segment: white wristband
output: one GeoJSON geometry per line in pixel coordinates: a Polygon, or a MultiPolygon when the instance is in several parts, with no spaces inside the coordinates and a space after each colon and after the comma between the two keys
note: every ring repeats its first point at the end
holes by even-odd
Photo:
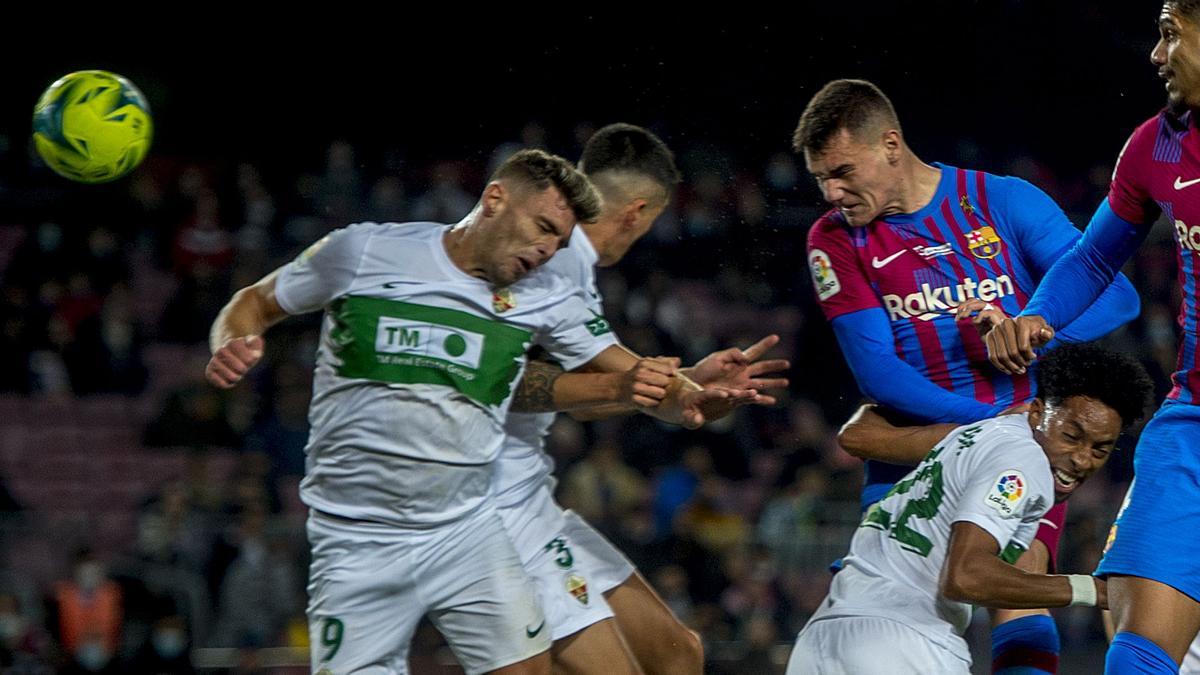
{"type": "Polygon", "coordinates": [[[1096,605],[1098,600],[1095,582],[1092,576],[1081,574],[1067,575],[1067,579],[1070,583],[1072,594],[1070,606],[1086,606],[1091,607],[1096,605]]]}

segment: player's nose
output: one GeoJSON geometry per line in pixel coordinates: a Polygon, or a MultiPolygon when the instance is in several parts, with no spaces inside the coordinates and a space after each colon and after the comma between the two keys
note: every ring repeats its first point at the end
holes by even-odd
{"type": "Polygon", "coordinates": [[[1096,458],[1090,448],[1082,448],[1071,455],[1071,461],[1074,471],[1082,478],[1088,476],[1098,468],[1100,460],[1096,458]]]}
{"type": "Polygon", "coordinates": [[[1155,45],[1150,54],[1150,59],[1153,64],[1161,66],[1166,63],[1166,49],[1165,42],[1160,39],[1155,45]]]}
{"type": "Polygon", "coordinates": [[[832,180],[827,180],[821,184],[821,188],[824,200],[830,203],[836,205],[844,198],[845,194],[844,187],[836,181],[832,180]]]}

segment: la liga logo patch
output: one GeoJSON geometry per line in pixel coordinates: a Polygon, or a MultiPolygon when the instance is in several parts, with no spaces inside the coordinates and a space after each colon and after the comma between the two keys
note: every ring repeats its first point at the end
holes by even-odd
{"type": "Polygon", "coordinates": [[[1017,501],[1023,496],[1025,491],[1023,478],[1020,473],[1015,472],[999,478],[997,488],[999,493],[1005,496],[1006,499],[1011,502],[1017,501]]]}
{"type": "Polygon", "coordinates": [[[814,248],[809,255],[810,269],[819,299],[823,301],[840,292],[841,288],[840,283],[834,270],[829,256],[826,252],[814,248]]]}
{"type": "Polygon", "coordinates": [[[1011,516],[1022,501],[1027,491],[1025,478],[1021,472],[1016,470],[1007,470],[998,476],[993,487],[987,494],[985,498],[985,503],[992,508],[1005,516],[1011,516]]]}

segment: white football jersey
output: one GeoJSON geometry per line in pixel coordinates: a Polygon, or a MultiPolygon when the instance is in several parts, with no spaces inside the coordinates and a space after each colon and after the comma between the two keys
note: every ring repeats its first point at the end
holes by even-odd
{"type": "Polygon", "coordinates": [[[871,507],[853,538],[844,569],[835,575],[828,596],[813,617],[870,616],[892,619],[909,626],[970,662],[969,648],[961,636],[970,621],[972,606],[949,600],[939,594],[939,578],[945,562],[953,524],[968,521],[990,533],[998,543],[1002,558],[1012,563],[1030,545],[1042,516],[1054,505],[1053,479],[1048,459],[1032,435],[1026,415],[1006,415],[957,428],[879,502],[871,507]]]}
{"type": "MultiPolygon", "coordinates": [[[[509,413],[505,426],[504,444],[496,463],[495,490],[500,506],[510,506],[523,502],[551,479],[554,461],[543,449],[544,440],[556,417],[556,413],[514,413],[509,413]]],[[[567,247],[559,251],[546,265],[548,269],[568,280],[583,292],[589,310],[594,317],[592,327],[597,335],[611,335],[609,326],[602,316],[602,300],[597,288],[595,266],[599,259],[597,252],[581,227],[576,227],[567,247]]]]}
{"type": "Polygon", "coordinates": [[[280,306],[291,315],[325,308],[314,380],[305,476],[300,488],[303,501],[317,510],[350,519],[419,526],[451,521],[477,507],[490,491],[492,465],[502,444],[504,418],[531,344],[539,345],[568,369],[582,365],[616,342],[610,333],[597,333],[595,317],[581,289],[543,266],[506,289],[497,290],[453,265],[443,244],[446,225],[434,223],[361,223],[333,232],[283,268],[275,285],[280,306]]]}

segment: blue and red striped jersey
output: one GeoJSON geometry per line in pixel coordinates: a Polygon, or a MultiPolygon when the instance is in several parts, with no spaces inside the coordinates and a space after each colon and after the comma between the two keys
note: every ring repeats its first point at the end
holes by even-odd
{"type": "MultiPolygon", "coordinates": [[[[823,215],[810,230],[808,239],[809,261],[819,302],[828,319],[836,324],[867,311],[885,313],[895,355],[926,379],[951,394],[999,408],[1029,400],[1034,395],[1032,371],[1011,377],[997,371],[988,360],[985,345],[970,321],[955,322],[953,310],[968,299],[977,298],[999,305],[1009,316],[1019,313],[1042,277],[1081,235],[1049,197],[1025,180],[940,165],[942,176],[932,200],[916,213],[886,216],[861,227],[850,227],[835,209],[823,215]]],[[[1119,313],[1110,306],[1098,306],[1059,333],[1065,340],[1095,339],[1136,315],[1137,303],[1129,282],[1121,278],[1122,291],[1130,297],[1119,313]]],[[[973,419],[948,419],[938,410],[912,410],[899,387],[895,399],[878,401],[927,420],[969,422],[973,419]]],[[[862,389],[868,391],[861,369],[851,363],[862,389]]],[[[853,350],[842,343],[849,361],[853,350]]]]}
{"type": "Polygon", "coordinates": [[[1182,291],[1182,301],[1178,318],[1182,331],[1176,370],[1172,375],[1173,387],[1167,398],[1183,403],[1200,404],[1200,358],[1198,322],[1200,318],[1200,216],[1200,136],[1195,125],[1195,116],[1189,112],[1178,118],[1164,110],[1134,130],[1119,158],[1108,197],[1108,202],[1114,213],[1123,219],[1148,229],[1161,213],[1173,224],[1177,246],[1178,278],[1182,291]]]}

